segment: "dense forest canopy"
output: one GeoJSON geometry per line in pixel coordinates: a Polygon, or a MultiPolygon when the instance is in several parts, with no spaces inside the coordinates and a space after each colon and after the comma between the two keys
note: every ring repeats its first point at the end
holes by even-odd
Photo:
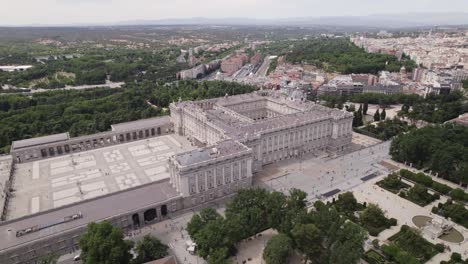
{"type": "Polygon", "coordinates": [[[69,131],[74,136],[94,133],[108,130],[112,124],[167,114],[165,110],[171,102],[176,101],[180,98],[184,100],[192,100],[201,99],[251,92],[255,89],[254,87],[230,82],[211,81],[207,82],[183,81],[165,84],[146,81],[139,84],[130,84],[127,88],[117,89],[103,88],[79,91],[74,90],[62,91],[52,91],[34,94],[30,97],[21,95],[0,96],[0,152],[8,152],[11,141],[69,131]],[[150,105],[148,101],[154,105],[150,105]]]}
{"type": "Polygon", "coordinates": [[[368,73],[375,74],[384,70],[394,72],[399,71],[402,66],[405,66],[408,71],[410,71],[417,66],[414,61],[404,57],[400,62],[395,56],[391,55],[376,53],[368,53],[362,48],[356,46],[347,38],[311,38],[313,39],[294,41],[281,41],[268,44],[268,46],[261,48],[261,52],[265,54],[276,55],[286,55],[286,61],[295,64],[307,64],[314,65],[323,69],[328,72],[338,72],[347,74],[354,73],[368,73]]]}
{"type": "Polygon", "coordinates": [[[352,96],[323,96],[319,99],[326,101],[325,105],[332,108],[337,107],[342,108],[345,102],[349,101],[351,102],[363,104],[375,104],[380,105],[383,109],[391,105],[400,104],[402,105],[402,110],[399,114],[412,120],[423,120],[432,123],[442,123],[457,117],[461,114],[468,112],[468,105],[462,92],[454,92],[447,95],[440,95],[430,94],[424,98],[415,94],[393,94],[389,95],[374,93],[357,94],[352,96]]]}
{"type": "MultiPolygon", "coordinates": [[[[10,73],[0,72],[0,84],[10,84],[21,87],[46,88],[50,89],[63,87],[67,85],[100,84],[104,84],[108,76],[110,81],[119,82],[123,81],[128,82],[140,81],[144,79],[149,80],[160,80],[171,81],[175,80],[176,72],[188,67],[186,64],[182,64],[176,63],[176,57],[180,55],[180,50],[173,48],[156,50],[139,50],[117,49],[107,50],[103,49],[95,50],[94,49],[88,50],[81,56],[76,55],[70,58],[60,56],[57,58],[52,58],[43,63],[36,62],[35,58],[31,55],[27,53],[14,53],[22,62],[33,64],[34,67],[26,71],[10,73]]],[[[10,57],[4,56],[0,63],[8,62],[10,57]]]]}
{"type": "Polygon", "coordinates": [[[449,123],[442,125],[432,125],[416,130],[412,130],[406,134],[402,134],[394,139],[391,146],[390,153],[393,159],[400,162],[408,162],[419,168],[426,168],[431,170],[435,173],[444,178],[457,183],[463,183],[468,184],[468,127],[449,123]]]}

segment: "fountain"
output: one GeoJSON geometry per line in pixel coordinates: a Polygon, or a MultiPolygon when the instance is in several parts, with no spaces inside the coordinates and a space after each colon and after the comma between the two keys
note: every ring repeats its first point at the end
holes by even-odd
{"type": "Polygon", "coordinates": [[[431,217],[419,215],[412,218],[412,222],[420,229],[424,231],[427,234],[432,237],[432,239],[438,238],[445,241],[453,243],[460,243],[464,241],[463,235],[450,224],[446,223],[446,219],[434,219],[431,217]]]}

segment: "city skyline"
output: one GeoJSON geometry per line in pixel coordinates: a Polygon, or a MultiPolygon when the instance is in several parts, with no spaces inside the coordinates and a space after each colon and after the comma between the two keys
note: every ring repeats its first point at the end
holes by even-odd
{"type": "Polygon", "coordinates": [[[221,19],[238,17],[263,20],[268,19],[282,19],[306,17],[310,18],[329,17],[354,17],[384,14],[393,14],[404,15],[410,13],[424,14],[433,13],[459,13],[468,12],[468,7],[464,0],[452,0],[449,6],[446,2],[427,0],[405,1],[401,0],[387,1],[358,0],[348,1],[339,0],[323,1],[315,1],[295,0],[285,3],[279,0],[239,1],[223,1],[201,0],[195,2],[187,0],[166,1],[135,0],[130,5],[127,1],[119,0],[99,0],[95,1],[87,0],[45,0],[40,2],[28,0],[4,3],[10,11],[0,17],[0,25],[11,26],[52,25],[86,25],[123,24],[132,22],[174,19],[185,19],[198,18],[221,19]]]}

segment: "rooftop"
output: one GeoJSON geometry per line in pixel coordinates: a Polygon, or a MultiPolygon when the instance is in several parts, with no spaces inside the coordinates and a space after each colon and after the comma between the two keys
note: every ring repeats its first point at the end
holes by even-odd
{"type": "Polygon", "coordinates": [[[91,199],[153,182],[164,181],[170,177],[166,167],[169,158],[179,152],[187,151],[194,148],[186,138],[172,134],[163,136],[136,141],[91,150],[27,163],[18,163],[13,175],[14,179],[12,188],[16,191],[10,200],[6,215],[6,219],[12,219],[91,199]]]}
{"type": "Polygon", "coordinates": [[[91,222],[101,221],[109,218],[113,216],[124,214],[146,206],[166,201],[179,196],[178,194],[167,181],[159,183],[155,183],[116,193],[97,199],[86,201],[47,211],[30,216],[9,221],[0,224],[0,235],[2,238],[0,241],[0,253],[5,250],[40,239],[58,234],[70,230],[84,226],[91,222]],[[48,227],[17,237],[15,232],[37,226],[45,226],[62,221],[63,223],[48,227]],[[81,213],[82,217],[68,222],[63,221],[64,218],[81,213]]]}
{"type": "MultiPolygon", "coordinates": [[[[200,118],[206,117],[209,125],[222,130],[224,135],[234,140],[242,141],[270,131],[289,127],[293,124],[298,126],[313,122],[318,122],[337,117],[342,117],[349,116],[352,114],[335,109],[331,109],[308,101],[292,100],[288,97],[281,94],[277,91],[265,91],[254,93],[231,96],[227,96],[219,98],[193,102],[189,101],[177,103],[176,106],[182,108],[186,111],[192,113],[198,112],[200,118]],[[265,101],[265,109],[280,114],[274,117],[252,121],[252,119],[244,115],[242,111],[231,110],[232,105],[265,101]],[[208,103],[224,107],[211,109],[202,108],[201,104],[208,103]],[[277,108],[286,109],[284,113],[278,113],[277,108]],[[269,109],[269,103],[278,107],[269,109]],[[239,115],[229,113],[230,110],[239,115]]],[[[246,107],[245,113],[254,109],[251,107],[246,107]]]]}
{"type": "Polygon", "coordinates": [[[158,117],[128,122],[116,124],[111,125],[112,131],[119,132],[123,132],[131,130],[147,128],[159,126],[164,125],[170,123],[170,117],[168,116],[164,116],[162,117],[158,117]]]}
{"type": "Polygon", "coordinates": [[[208,147],[194,150],[189,152],[181,153],[175,156],[176,161],[182,166],[193,165],[222,157],[225,157],[231,155],[238,154],[245,151],[249,151],[247,147],[235,141],[231,140],[227,140],[218,143],[215,147],[208,147]]]}
{"type": "Polygon", "coordinates": [[[45,136],[41,137],[37,137],[23,140],[13,141],[12,146],[12,150],[15,150],[23,148],[31,147],[39,145],[53,143],[67,140],[70,138],[68,132],[67,133],[63,133],[45,136]]]}

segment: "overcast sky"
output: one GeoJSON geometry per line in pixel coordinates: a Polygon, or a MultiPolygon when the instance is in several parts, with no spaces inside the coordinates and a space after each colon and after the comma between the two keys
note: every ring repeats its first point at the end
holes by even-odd
{"type": "Polygon", "coordinates": [[[389,13],[428,12],[468,12],[468,0],[199,0],[195,1],[189,0],[0,0],[0,25],[19,25],[38,24],[109,23],[133,20],[154,20],[168,18],[184,18],[201,17],[216,18],[235,17],[268,18],[305,17],[363,15],[389,13]]]}

